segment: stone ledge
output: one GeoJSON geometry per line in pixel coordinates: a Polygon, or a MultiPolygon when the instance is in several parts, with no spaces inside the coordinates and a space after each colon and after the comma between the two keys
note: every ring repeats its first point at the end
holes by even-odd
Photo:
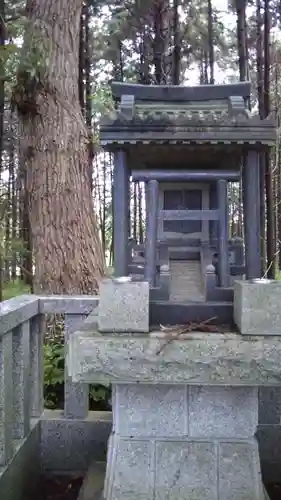
{"type": "Polygon", "coordinates": [[[168,339],[160,332],[141,335],[103,335],[90,331],[74,333],[69,342],[68,370],[73,381],[91,383],[93,380],[98,383],[126,383],[167,384],[253,386],[263,385],[268,386],[280,385],[281,379],[281,337],[268,336],[260,337],[248,337],[237,334],[222,334],[190,333],[164,346],[168,339]]]}
{"type": "Polygon", "coordinates": [[[33,295],[21,295],[23,296],[16,297],[3,302],[0,305],[0,337],[9,331],[15,328],[22,323],[30,319],[38,314],[39,302],[37,296],[33,295]]]}
{"type": "Polygon", "coordinates": [[[40,456],[41,466],[44,471],[56,472],[85,471],[94,460],[103,462],[106,458],[107,443],[112,427],[112,417],[111,412],[89,412],[87,419],[68,419],[63,416],[63,412],[55,410],[45,410],[41,418],[40,427],[40,456]]]}

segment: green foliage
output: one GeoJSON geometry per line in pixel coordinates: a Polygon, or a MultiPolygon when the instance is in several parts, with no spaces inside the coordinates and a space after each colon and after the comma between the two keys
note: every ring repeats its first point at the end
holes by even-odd
{"type": "Polygon", "coordinates": [[[51,343],[44,345],[44,388],[45,406],[48,408],[55,408],[58,404],[62,386],[64,382],[64,347],[62,343],[56,342],[51,343]]]}
{"type": "MultiPolygon", "coordinates": [[[[58,335],[52,340],[44,345],[44,389],[45,407],[51,409],[63,409],[64,393],[64,377],[65,361],[63,335],[60,339],[58,335]]],[[[91,408],[95,409],[96,405],[100,409],[109,408],[110,389],[109,385],[107,386],[98,384],[94,384],[89,387],[89,400],[91,408]]]]}
{"type": "Polygon", "coordinates": [[[30,287],[20,280],[16,280],[14,281],[10,281],[4,285],[3,292],[3,300],[7,300],[20,295],[25,294],[29,294],[30,292],[30,287]]]}

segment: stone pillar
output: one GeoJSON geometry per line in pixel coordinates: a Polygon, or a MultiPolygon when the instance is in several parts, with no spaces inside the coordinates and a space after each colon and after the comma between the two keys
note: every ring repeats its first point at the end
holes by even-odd
{"type": "Polygon", "coordinates": [[[265,500],[261,478],[258,446],[254,436],[258,420],[258,397],[257,388],[172,385],[131,385],[114,383],[113,388],[113,430],[109,443],[104,496],[105,500],[122,500],[127,499],[152,500],[157,499],[186,500],[265,500]]]}
{"type": "Polygon", "coordinates": [[[145,247],[145,258],[144,279],[149,282],[151,287],[155,287],[156,283],[157,246],[158,215],[159,195],[159,188],[158,181],[152,180],[147,183],[147,207],[146,205],[147,215],[146,240],[145,247]]]}
{"type": "Polygon", "coordinates": [[[126,155],[125,151],[119,150],[114,154],[114,164],[113,209],[113,225],[114,247],[114,273],[116,277],[124,276],[128,276],[128,248],[129,226],[129,173],[127,163],[126,155]]]}
{"type": "MultiPolygon", "coordinates": [[[[218,207],[217,188],[217,184],[216,182],[212,182],[211,184],[210,182],[210,209],[217,209],[218,207]]],[[[218,221],[212,221],[212,219],[209,223],[210,231],[210,239],[212,244],[217,244],[218,238],[218,221]]]]}
{"type": "Polygon", "coordinates": [[[243,170],[243,194],[244,222],[245,245],[246,279],[260,278],[261,274],[260,239],[260,200],[259,159],[257,151],[248,151],[247,156],[246,154],[243,170]]]}
{"type": "Polygon", "coordinates": [[[227,181],[224,179],[219,179],[217,183],[218,204],[219,216],[218,240],[219,256],[218,266],[219,274],[219,285],[222,287],[228,287],[229,283],[229,276],[228,253],[228,208],[227,185],[227,181]]]}

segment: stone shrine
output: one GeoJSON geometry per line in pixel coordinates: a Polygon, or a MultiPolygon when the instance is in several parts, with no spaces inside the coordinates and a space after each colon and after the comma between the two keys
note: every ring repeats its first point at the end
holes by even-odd
{"type": "Polygon", "coordinates": [[[281,284],[261,279],[259,221],[259,156],[275,143],[275,122],[271,119],[263,120],[246,110],[251,88],[247,82],[234,85],[189,87],[147,86],[114,83],[111,87],[119,108],[102,122],[100,143],[115,156],[114,183],[114,239],[115,277],[101,284],[98,313],[89,316],[81,329],[70,337],[68,359],[69,375],[75,383],[111,383],[113,392],[113,427],[108,446],[107,467],[103,496],[104,500],[263,500],[268,498],[263,487],[258,446],[255,435],[258,422],[258,386],[280,386],[281,320],[278,307],[281,284]],[[145,246],[137,249],[129,234],[129,178],[146,182],[147,217],[145,246]],[[245,241],[231,241],[228,236],[227,182],[240,182],[242,176],[244,197],[245,241]],[[214,332],[192,331],[192,325],[204,324],[209,320],[216,324],[214,332]],[[268,321],[258,325],[255,315],[269,300],[272,304],[265,309],[268,321]],[[138,250],[138,259],[132,250],[138,250]]]}

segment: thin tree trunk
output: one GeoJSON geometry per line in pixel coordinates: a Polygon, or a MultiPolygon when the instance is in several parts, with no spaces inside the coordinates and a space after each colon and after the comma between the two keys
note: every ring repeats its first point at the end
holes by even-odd
{"type": "Polygon", "coordinates": [[[179,20],[179,0],[173,0],[173,35],[174,41],[173,39],[174,44],[173,55],[173,66],[172,81],[173,85],[179,85],[180,83],[181,54],[180,25],[179,20]]]}
{"type": "MultiPolygon", "coordinates": [[[[27,16],[30,22],[28,29],[33,31],[44,41],[45,49],[44,59],[48,64],[41,75],[41,85],[34,85],[32,98],[24,105],[24,96],[19,92],[13,97],[18,106],[20,129],[21,147],[25,155],[28,177],[29,210],[34,253],[36,293],[40,291],[55,293],[97,293],[99,280],[104,273],[104,258],[98,232],[97,220],[94,214],[88,175],[88,135],[81,111],[78,88],[78,64],[80,19],[83,0],[37,0],[36,4],[33,0],[27,3],[27,16]]],[[[30,83],[25,81],[25,92],[30,83]]]]}
{"type": "MultiPolygon", "coordinates": [[[[16,177],[15,172],[16,168],[15,161],[16,161],[15,154],[15,142],[13,137],[11,147],[10,162],[9,164],[11,180],[11,189],[12,223],[12,232],[11,236],[12,238],[12,242],[15,242],[17,237],[17,226],[18,222],[17,218],[18,210],[18,201],[16,185],[16,177]]],[[[17,264],[17,254],[15,249],[12,253],[11,264],[11,274],[12,280],[15,280],[17,276],[16,270],[17,264]]],[[[14,126],[12,130],[13,133],[14,126]]]]}
{"type": "Polygon", "coordinates": [[[240,81],[245,81],[247,77],[247,55],[246,32],[246,0],[236,0],[237,25],[237,31],[238,53],[238,57],[239,71],[240,81]]]}
{"type": "MultiPolygon", "coordinates": [[[[10,167],[11,159],[11,150],[10,148],[9,155],[8,183],[7,190],[6,206],[5,215],[5,253],[5,276],[4,278],[7,283],[10,279],[10,260],[11,238],[11,171],[10,167]]],[[[9,147],[11,148],[12,146],[10,143],[9,147]]]]}
{"type": "Polygon", "coordinates": [[[214,76],[214,51],[213,30],[213,15],[212,0],[208,0],[208,36],[209,56],[209,62],[210,76],[209,81],[210,85],[215,83],[214,76]]]}
{"type": "MultiPolygon", "coordinates": [[[[3,146],[4,124],[4,113],[5,93],[5,89],[4,78],[1,78],[0,81],[0,181],[2,176],[3,166],[3,146]]],[[[4,22],[5,18],[5,0],[0,0],[0,12],[1,16],[0,31],[0,40],[1,50],[4,51],[3,47],[5,44],[6,35],[6,31],[4,22]]],[[[1,244],[0,251],[0,301],[4,300],[3,299],[3,247],[1,244]]],[[[3,58],[1,58],[0,65],[0,71],[1,75],[4,75],[4,71],[5,69],[3,65],[3,58]]]]}

